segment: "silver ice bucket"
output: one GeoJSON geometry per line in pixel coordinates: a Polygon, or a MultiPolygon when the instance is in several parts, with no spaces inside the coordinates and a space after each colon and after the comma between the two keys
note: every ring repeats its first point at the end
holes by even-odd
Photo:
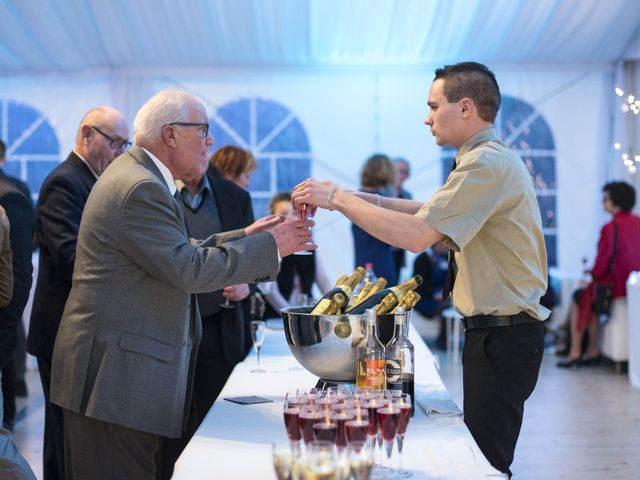
{"type": "MultiPolygon", "coordinates": [[[[345,382],[354,383],[356,375],[355,365],[356,357],[356,347],[364,337],[363,315],[311,315],[312,306],[284,308],[281,312],[284,322],[284,330],[288,344],[293,355],[303,367],[313,374],[328,382],[345,382]]],[[[393,332],[393,314],[386,314],[377,316],[378,337],[384,346],[391,339],[393,332]]]]}

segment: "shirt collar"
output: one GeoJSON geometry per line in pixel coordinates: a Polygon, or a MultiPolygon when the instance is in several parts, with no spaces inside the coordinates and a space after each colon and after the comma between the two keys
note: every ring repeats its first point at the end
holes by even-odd
{"type": "Polygon", "coordinates": [[[73,153],[81,159],[84,164],[88,167],[91,172],[95,177],[97,180],[99,177],[99,176],[94,170],[84,157],[81,155],[75,150],[73,150],[73,153]]]}
{"type": "Polygon", "coordinates": [[[460,158],[467,153],[471,151],[480,145],[489,141],[497,139],[494,126],[489,128],[483,129],[477,132],[465,142],[458,151],[456,155],[455,160],[456,164],[458,164],[460,158]]]}
{"type": "Polygon", "coordinates": [[[173,176],[167,166],[162,163],[157,157],[144,147],[141,147],[147,154],[151,159],[159,170],[166,184],[169,189],[172,196],[176,194],[177,188],[175,184],[173,176]]]}
{"type": "MultiPolygon", "coordinates": [[[[206,174],[204,174],[202,179],[196,190],[194,196],[200,195],[206,190],[212,192],[211,186],[206,174]]],[[[175,182],[177,188],[181,193],[184,188],[187,188],[186,184],[182,180],[178,179],[175,182]]]]}

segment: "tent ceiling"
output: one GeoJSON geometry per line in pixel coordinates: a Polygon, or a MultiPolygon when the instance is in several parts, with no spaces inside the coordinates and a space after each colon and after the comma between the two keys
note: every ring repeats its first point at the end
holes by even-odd
{"type": "Polygon", "coordinates": [[[30,70],[72,70],[81,69],[177,66],[181,67],[260,66],[309,67],[368,65],[433,65],[469,59],[492,63],[536,62],[555,63],[578,62],[610,62],[621,58],[638,29],[640,14],[640,1],[631,0],[247,0],[7,0],[0,2],[0,69],[5,75],[30,70]]]}

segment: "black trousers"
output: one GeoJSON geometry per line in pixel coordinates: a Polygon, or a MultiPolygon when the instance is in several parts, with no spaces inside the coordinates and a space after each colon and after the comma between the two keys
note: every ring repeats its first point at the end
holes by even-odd
{"type": "Polygon", "coordinates": [[[17,367],[15,357],[11,357],[11,358],[2,369],[2,377],[1,384],[3,399],[3,408],[4,412],[3,423],[6,429],[13,431],[13,426],[16,413],[16,369],[17,367]]]}
{"type": "Polygon", "coordinates": [[[163,480],[171,478],[175,463],[186,446],[191,439],[211,408],[223,388],[235,365],[228,362],[224,354],[221,331],[223,326],[221,316],[217,314],[211,317],[203,317],[202,322],[202,336],[198,352],[194,377],[193,391],[187,428],[182,437],[177,439],[162,438],[160,450],[158,452],[158,462],[160,466],[157,478],[163,480]]]}
{"type": "Polygon", "coordinates": [[[43,446],[43,476],[44,480],[65,480],[64,458],[64,443],[63,412],[62,408],[50,402],[51,359],[38,355],[37,360],[44,395],[45,403],[44,441],[43,446]]]}
{"type": "Polygon", "coordinates": [[[541,322],[502,327],[481,328],[466,331],[463,360],[464,420],[478,446],[490,463],[498,470],[511,475],[510,468],[522,423],[525,402],[533,391],[536,384],[542,359],[544,343],[544,326],[541,322]]]}
{"type": "Polygon", "coordinates": [[[110,480],[154,480],[156,476],[156,455],[160,442],[159,436],[91,418],[63,409],[65,448],[65,462],[66,480],[87,480],[91,479],[110,480]]]}

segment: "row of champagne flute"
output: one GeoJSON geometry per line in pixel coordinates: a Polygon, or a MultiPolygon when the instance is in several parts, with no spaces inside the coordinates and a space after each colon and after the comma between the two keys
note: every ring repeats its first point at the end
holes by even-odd
{"type": "MultiPolygon", "coordinates": [[[[384,442],[388,463],[390,464],[394,441],[397,439],[398,450],[401,455],[405,435],[411,412],[411,397],[398,391],[374,390],[356,390],[352,392],[338,388],[330,388],[325,391],[301,391],[287,393],[284,404],[284,421],[292,449],[298,449],[301,439],[307,445],[316,440],[330,441],[335,444],[339,451],[355,442],[367,441],[372,448],[377,444],[381,447],[384,442]]],[[[395,476],[411,476],[407,473],[397,472],[395,476]]]]}

